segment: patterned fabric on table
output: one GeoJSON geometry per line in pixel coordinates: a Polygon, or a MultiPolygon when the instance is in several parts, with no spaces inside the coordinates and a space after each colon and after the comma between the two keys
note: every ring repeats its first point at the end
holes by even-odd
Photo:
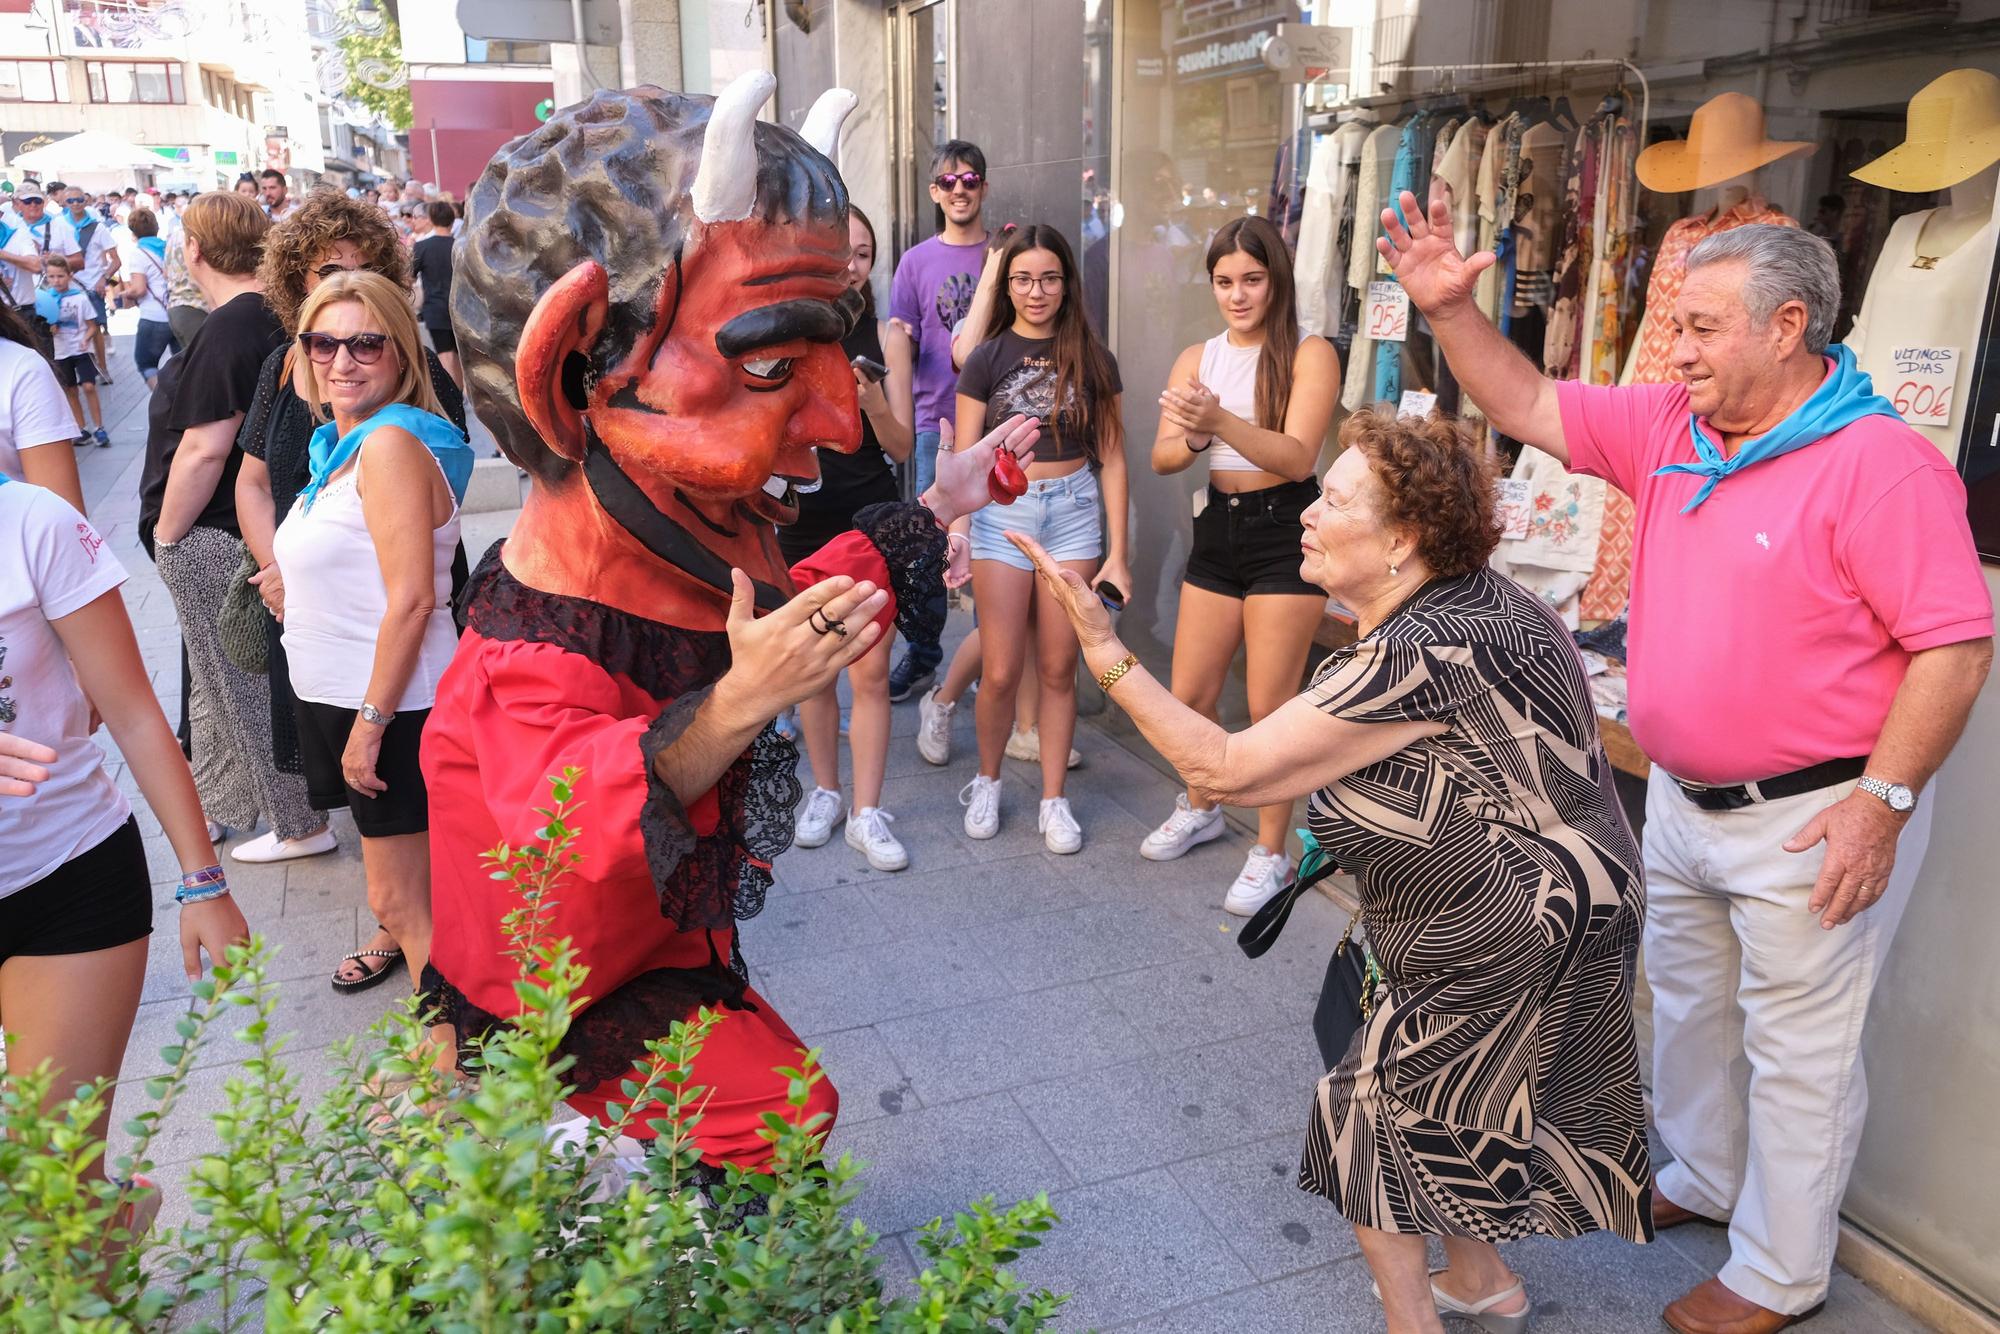
{"type": "MultiPolygon", "coordinates": [[[[1796,220],[1754,195],[1729,210],[1679,220],[1670,226],[1658,248],[1649,280],[1644,310],[1625,384],[1667,383],[1675,379],[1670,360],[1674,340],[1673,311],[1685,279],[1687,256],[1701,241],[1714,234],[1750,224],[1765,223],[1796,227],[1796,220]]],[[[1580,614],[1584,620],[1610,620],[1625,610],[1629,597],[1635,523],[1631,500],[1613,487],[1607,497],[1595,571],[1582,593],[1580,614]]]]}
{"type": "Polygon", "coordinates": [[[1578,653],[1555,617],[1521,587],[1486,569],[1429,584],[1371,634],[1323,663],[1307,696],[1332,715],[1359,722],[1436,721],[1447,729],[1312,795],[1310,830],[1334,861],[1357,876],[1367,937],[1388,987],[1344,1058],[1319,1084],[1301,1164],[1301,1187],[1327,1196],[1351,1222],[1388,1231],[1465,1236],[1490,1241],[1606,1230],[1639,1242],[1651,1239],[1651,1178],[1631,1005],[1644,893],[1638,850],[1618,806],[1578,653]]]}

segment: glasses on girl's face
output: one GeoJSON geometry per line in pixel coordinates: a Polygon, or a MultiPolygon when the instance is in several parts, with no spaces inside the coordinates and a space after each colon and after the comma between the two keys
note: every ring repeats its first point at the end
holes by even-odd
{"type": "Polygon", "coordinates": [[[363,366],[372,365],[379,361],[389,341],[386,335],[378,333],[364,333],[342,338],[320,333],[302,332],[296,337],[312,361],[317,364],[329,364],[334,361],[340,348],[345,347],[355,362],[363,366]]]}
{"type": "Polygon", "coordinates": [[[1063,290],[1064,280],[1061,274],[1049,274],[1036,277],[1024,274],[1015,274],[1009,276],[1009,285],[1012,292],[1024,295],[1036,289],[1048,294],[1058,294],[1063,290]]]}
{"type": "Polygon", "coordinates": [[[969,170],[956,173],[946,173],[936,176],[932,183],[939,189],[948,193],[961,186],[968,192],[976,191],[983,185],[983,174],[969,170]]]}

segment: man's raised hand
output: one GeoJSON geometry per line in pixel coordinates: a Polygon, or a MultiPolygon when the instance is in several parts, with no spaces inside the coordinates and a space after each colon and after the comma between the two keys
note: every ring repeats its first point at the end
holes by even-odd
{"type": "Polygon", "coordinates": [[[1381,216],[1383,234],[1375,243],[1413,303],[1427,315],[1471,299],[1480,274],[1496,261],[1494,253],[1482,250],[1469,257],[1460,254],[1453,239],[1449,205],[1444,190],[1434,181],[1427,216],[1420,210],[1413,192],[1401,191],[1398,208],[1384,209],[1381,216]]]}

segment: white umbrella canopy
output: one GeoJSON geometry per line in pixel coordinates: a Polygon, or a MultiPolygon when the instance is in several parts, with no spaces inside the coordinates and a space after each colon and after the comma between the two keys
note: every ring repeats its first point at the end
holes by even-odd
{"type": "Polygon", "coordinates": [[[171,165],[159,155],[105,131],[87,130],[14,157],[9,165],[18,170],[36,172],[47,178],[66,178],[82,173],[127,172],[137,169],[162,169],[171,165]]]}

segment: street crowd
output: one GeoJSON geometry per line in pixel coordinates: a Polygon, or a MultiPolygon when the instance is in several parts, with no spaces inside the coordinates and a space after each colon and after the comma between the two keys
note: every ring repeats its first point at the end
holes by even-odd
{"type": "MultiPolygon", "coordinates": [[[[1401,195],[1380,248],[1490,426],[1630,493],[1640,514],[1628,660],[1632,729],[1654,761],[1642,850],[1620,809],[1573,637],[1538,598],[1487,566],[1499,537],[1486,429],[1384,406],[1339,417],[1340,352],[1299,327],[1286,239],[1261,216],[1235,218],[1207,240],[1213,335],[1182,350],[1164,384],[1128,384],[1087,313],[1075,247],[1060,225],[987,216],[988,165],[978,145],[949,141],[929,173],[939,229],[895,261],[886,311],[874,299],[882,240],[861,202],[843,210],[852,322],[809,341],[838,344],[859,416],[859,449],[819,453],[777,542],[794,574],[801,642],[843,644],[778,682],[778,638],[730,625],[731,667],[773,681],[760,724],[801,744],[806,768],[789,841],[846,844],[884,876],[918,862],[882,803],[895,704],[913,705],[922,760],[951,762],[954,713],[970,699],[978,768],[959,796],[972,840],[1030,816],[1050,853],[1077,854],[1091,834],[1071,807],[1079,664],[1186,783],[1132,859],[1168,861],[1220,836],[1232,805],[1258,833],[1222,904],[1263,932],[1334,866],[1356,877],[1368,967],[1358,1008],[1323,996],[1325,1079],[1303,1095],[1301,1180],[1355,1226],[1391,1331],[1437,1331],[1445,1314],[1509,1334],[1530,1328],[1534,1306],[1499,1246],[1522,1237],[1726,1225],[1730,1261],[1665,1313],[1682,1334],[1765,1334],[1804,1318],[1826,1297],[1842,1193],[1866,1112],[1861,1020],[1922,860],[1931,811],[1921,795],[1962,729],[1991,661],[1992,614],[1955,473],[1829,342],[1840,279],[1827,244],[1803,230],[1745,226],[1695,250],[1677,310],[1676,383],[1620,389],[1544,379],[1471,300],[1491,254],[1459,252],[1445,202],[1401,195]],[[1203,469],[1165,681],[1118,640],[1137,522],[1127,475],[1203,469]],[[868,585],[808,578],[817,554],[908,494],[944,522],[942,571],[892,642],[846,633],[882,607],[868,585]],[[1640,1052],[1630,1014],[1642,937],[1655,1014],[1654,1051],[1640,1052]],[[1309,663],[1329,598],[1354,615],[1356,643],[1309,663]],[[1039,805],[1005,809],[1004,758],[1039,764],[1039,805]],[[1215,719],[1240,662],[1251,725],[1230,734],[1215,719]],[[977,628],[944,655],[946,599],[969,594],[977,628]],[[963,454],[992,458],[991,495],[964,500],[963,454]],[[1650,1060],[1651,1118],[1673,1162],[1652,1163],[1640,1062],[1650,1060]]],[[[452,316],[453,270],[480,219],[422,183],[295,194],[274,171],[191,197],[28,185],[0,213],[0,853],[0,1013],[13,1066],[53,1060],[75,1083],[120,1069],[154,924],[145,846],[91,735],[108,728],[172,845],[188,974],[250,929],[228,892],[227,863],[320,857],[337,846],[328,811],[352,813],[378,929],[329,979],[342,992],[434,977],[451,928],[433,897],[430,712],[452,691],[465,589],[496,577],[459,540],[471,409],[452,316]],[[119,373],[151,386],[140,536],[177,608],[185,656],[180,735],[158,707],[117,590],[125,574],[87,522],[74,451],[110,443],[96,388],[119,373]],[[105,335],[112,307],[139,310],[129,372],[105,335]]],[[[723,352],[752,393],[773,392],[808,353],[787,343],[723,352]]],[[[133,1225],[158,1208],[157,1191],[133,1184],[133,1225]]]]}

